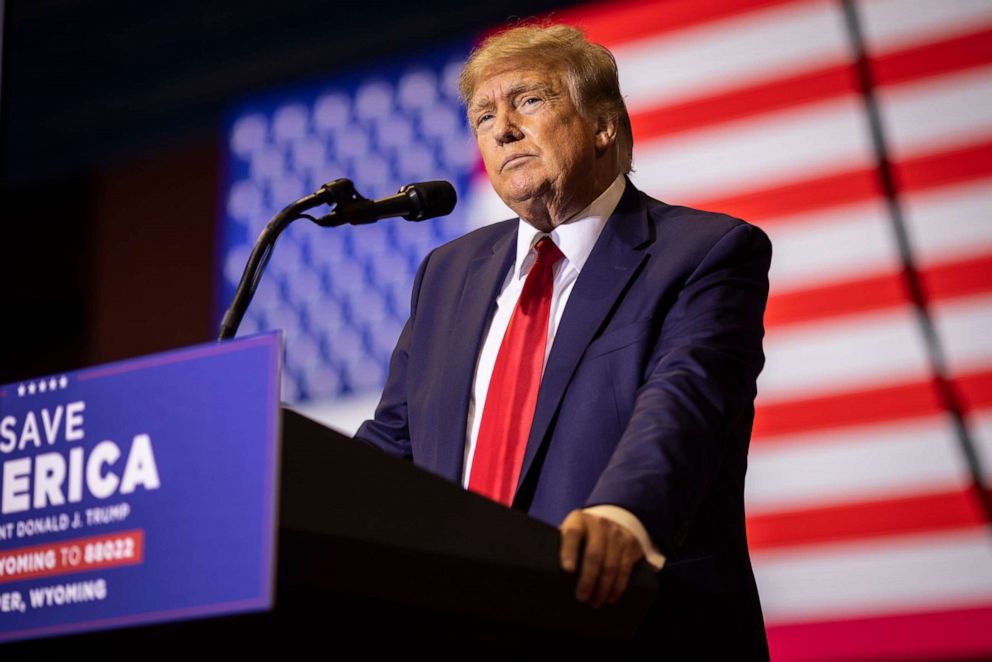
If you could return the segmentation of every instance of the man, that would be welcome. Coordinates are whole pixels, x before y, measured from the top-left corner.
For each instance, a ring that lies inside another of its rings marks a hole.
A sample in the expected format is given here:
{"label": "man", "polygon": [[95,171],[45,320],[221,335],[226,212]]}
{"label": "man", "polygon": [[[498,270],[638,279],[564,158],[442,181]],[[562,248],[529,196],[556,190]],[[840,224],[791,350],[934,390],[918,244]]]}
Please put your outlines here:
{"label": "man", "polygon": [[634,564],[645,556],[659,571],[658,637],[675,657],[727,650],[738,660],[767,657],[761,614],[747,551],[744,527],[743,487],[757,376],[764,362],[761,343],[771,247],[762,231],[735,218],[659,203],[636,190],[630,182],[633,139],[612,56],[571,27],[520,27],[491,37],[473,53],[462,75],[461,90],[490,181],[501,198],[520,218],[484,227],[434,250],[420,266],[413,287],[411,314],[393,354],[388,380],[376,415],[355,436],[562,529],[561,567],[577,573],[576,597],[596,608],[621,597]]}

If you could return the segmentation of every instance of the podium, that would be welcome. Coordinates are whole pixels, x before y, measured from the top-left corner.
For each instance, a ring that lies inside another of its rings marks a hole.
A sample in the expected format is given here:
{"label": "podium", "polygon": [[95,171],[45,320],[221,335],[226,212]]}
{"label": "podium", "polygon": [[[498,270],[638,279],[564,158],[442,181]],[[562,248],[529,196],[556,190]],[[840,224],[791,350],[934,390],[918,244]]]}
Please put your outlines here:
{"label": "podium", "polygon": [[55,654],[90,652],[102,656],[132,656],[148,651],[170,655],[192,654],[327,653],[346,650],[372,654],[421,652],[466,658],[508,655],[517,658],[544,652],[587,654],[594,650],[613,651],[634,642],[656,595],[657,577],[644,562],[636,567],[622,601],[596,610],[574,599],[575,576],[559,570],[557,529],[467,491],[450,482],[356,440],[347,438],[284,406],[279,410],[281,447],[278,470],[277,538],[272,609],[11,642],[0,647],[5,656],[12,653]]}

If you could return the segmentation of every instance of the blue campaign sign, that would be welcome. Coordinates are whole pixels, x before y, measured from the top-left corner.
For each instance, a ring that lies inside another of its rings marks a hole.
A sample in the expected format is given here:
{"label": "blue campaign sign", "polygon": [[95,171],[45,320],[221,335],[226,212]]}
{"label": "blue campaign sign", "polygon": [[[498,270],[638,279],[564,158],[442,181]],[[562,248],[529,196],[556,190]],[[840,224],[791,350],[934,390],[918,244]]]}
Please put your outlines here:
{"label": "blue campaign sign", "polygon": [[218,344],[204,345],[0,387],[0,641],[214,614],[268,609],[272,604],[278,445],[280,335],[272,333]]}

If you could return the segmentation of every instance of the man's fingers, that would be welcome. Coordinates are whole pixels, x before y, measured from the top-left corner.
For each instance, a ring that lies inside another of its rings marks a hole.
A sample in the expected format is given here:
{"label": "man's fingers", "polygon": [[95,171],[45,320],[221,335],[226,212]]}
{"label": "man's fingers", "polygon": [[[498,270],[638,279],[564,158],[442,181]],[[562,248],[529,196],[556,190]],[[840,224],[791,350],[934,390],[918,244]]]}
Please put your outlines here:
{"label": "man's fingers", "polygon": [[626,590],[634,564],[643,556],[643,550],[637,542],[635,545],[627,547],[621,555],[618,571],[610,594],[607,599],[608,603],[613,604],[617,602]]}
{"label": "man's fingers", "polygon": [[572,572],[576,570],[581,544],[586,532],[585,520],[580,511],[576,510],[570,513],[562,523],[560,527],[562,538],[560,550],[560,558],[561,566],[565,571]]}
{"label": "man's fingers", "polygon": [[606,553],[607,541],[603,533],[603,524],[599,518],[588,516],[584,516],[586,531],[585,542],[576,594],[578,600],[585,602],[589,600],[600,576]]}
{"label": "man's fingers", "polygon": [[625,591],[634,565],[644,554],[641,544],[629,530],[613,521],[576,510],[571,512],[560,525],[562,540],[560,551],[561,567],[568,572],[579,570],[576,587],[576,598],[597,608],[608,602],[615,603]]}
{"label": "man's fingers", "polygon": [[590,604],[595,608],[600,608],[612,592],[618,573],[623,552],[623,531],[616,525],[609,523],[602,527],[600,535],[604,542],[604,550],[603,561],[595,587],[595,592]]}

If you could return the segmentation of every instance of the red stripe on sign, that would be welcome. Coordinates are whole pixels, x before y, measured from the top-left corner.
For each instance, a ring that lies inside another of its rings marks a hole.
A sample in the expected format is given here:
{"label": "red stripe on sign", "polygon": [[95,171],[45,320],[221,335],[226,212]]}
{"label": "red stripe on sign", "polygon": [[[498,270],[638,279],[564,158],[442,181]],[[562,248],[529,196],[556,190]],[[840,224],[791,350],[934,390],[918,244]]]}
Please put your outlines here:
{"label": "red stripe on sign", "polygon": [[876,84],[881,85],[892,85],[912,80],[964,70],[992,63],[992,28],[953,38],[872,57],[871,63]]}
{"label": "red stripe on sign", "polygon": [[968,659],[988,652],[992,645],[992,605],[927,612],[893,614],[855,619],[781,625],[770,624],[766,629],[772,659],[778,662],[794,662],[812,660],[927,660]]}
{"label": "red stripe on sign", "polygon": [[68,574],[118,566],[139,564],[143,562],[143,530],[133,530],[97,536],[52,542],[44,544],[0,551],[0,583],[50,576]]}
{"label": "red stripe on sign", "polygon": [[[687,201],[691,206],[722,212],[750,220],[761,225],[788,217],[830,207],[863,202],[882,195],[875,168],[859,168],[823,176],[740,193],[723,197]],[[933,153],[907,159],[893,164],[900,190],[904,192],[916,192],[992,176],[992,140],[962,148]]]}
{"label": "red stripe on sign", "polygon": [[753,551],[914,533],[942,531],[983,525],[986,521],[976,493],[968,489],[945,492],[840,504],[757,515],[747,518],[748,547]]}
{"label": "red stripe on sign", "polygon": [[590,41],[612,48],[640,39],[658,36],[743,14],[755,12],[779,5],[798,4],[804,0],[709,0],[705,2],[687,1],[629,0],[625,2],[604,2],[547,14],[546,21],[574,25],[584,30]]}
{"label": "red stripe on sign", "polygon": [[[946,411],[937,382],[930,380],[922,380],[875,388],[852,390],[817,397],[769,403],[758,403],[751,443],[775,443],[777,438],[802,432],[864,425],[929,416]],[[992,406],[992,370],[955,375],[951,383],[965,411],[973,411]]]}
{"label": "red stripe on sign", "polygon": [[[907,281],[903,273],[891,272],[814,287],[784,292],[771,292],[765,316],[765,328],[780,327],[838,316],[865,312],[906,305],[911,302]],[[982,293],[992,292],[992,255],[936,264],[918,271],[926,298],[931,301],[945,300]]]}
{"label": "red stripe on sign", "polygon": [[[707,127],[860,92],[856,71],[851,63],[845,62],[796,75],[745,86],[671,105],[644,109],[630,115],[636,144],[660,139],[686,131]],[[877,56],[873,59],[878,85],[894,85],[963,70],[992,63],[992,29]]]}

